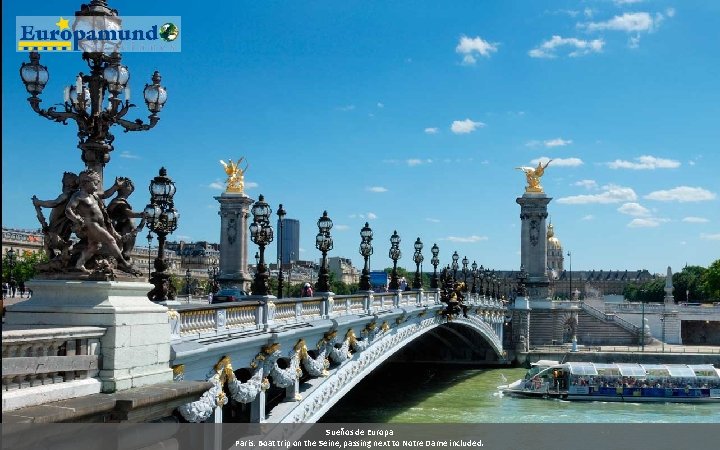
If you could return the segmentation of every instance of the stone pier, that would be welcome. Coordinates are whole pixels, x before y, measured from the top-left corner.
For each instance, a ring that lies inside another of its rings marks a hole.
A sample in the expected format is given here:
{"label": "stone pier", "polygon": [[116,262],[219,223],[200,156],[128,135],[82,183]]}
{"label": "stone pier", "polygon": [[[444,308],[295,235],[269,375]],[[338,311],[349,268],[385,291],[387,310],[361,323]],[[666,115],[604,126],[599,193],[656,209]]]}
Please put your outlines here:
{"label": "stone pier", "polygon": [[549,280],[547,274],[547,234],[546,219],[548,215],[547,206],[552,199],[542,192],[525,192],[523,196],[515,200],[521,207],[520,217],[522,222],[521,231],[521,263],[524,267],[528,275],[526,285],[528,296],[531,300],[541,300],[549,297]]}
{"label": "stone pier", "polygon": [[247,237],[249,210],[250,206],[253,202],[251,198],[242,193],[225,192],[219,196],[214,197],[220,204],[221,229],[220,238],[220,272],[218,280],[222,287],[236,286],[248,292],[252,278],[248,272],[248,241]]}

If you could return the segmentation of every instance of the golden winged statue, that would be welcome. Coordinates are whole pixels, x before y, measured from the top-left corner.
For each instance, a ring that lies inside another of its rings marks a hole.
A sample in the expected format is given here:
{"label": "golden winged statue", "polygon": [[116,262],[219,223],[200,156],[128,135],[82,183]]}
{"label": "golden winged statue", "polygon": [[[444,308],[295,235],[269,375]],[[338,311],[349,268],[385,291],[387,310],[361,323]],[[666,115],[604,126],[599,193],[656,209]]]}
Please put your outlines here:
{"label": "golden winged statue", "polygon": [[516,169],[522,170],[525,173],[527,181],[527,185],[524,192],[535,193],[544,193],[542,186],[540,184],[540,179],[543,175],[545,170],[552,160],[551,158],[544,166],[540,160],[536,168],[528,167],[517,167]]}
{"label": "golden winged statue", "polygon": [[233,162],[230,158],[228,163],[222,160],[219,161],[223,166],[228,177],[226,181],[226,192],[233,193],[244,193],[244,175],[249,165],[246,161],[245,168],[240,168],[240,165],[244,159],[242,156],[237,162]]}

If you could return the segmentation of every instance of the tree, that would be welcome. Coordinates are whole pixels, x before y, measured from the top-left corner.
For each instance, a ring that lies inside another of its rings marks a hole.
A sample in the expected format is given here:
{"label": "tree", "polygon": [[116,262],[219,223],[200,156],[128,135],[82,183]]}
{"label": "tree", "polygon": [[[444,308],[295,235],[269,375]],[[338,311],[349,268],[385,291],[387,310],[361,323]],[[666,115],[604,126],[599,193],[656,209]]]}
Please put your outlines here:
{"label": "tree", "polygon": [[701,277],[701,287],[706,299],[711,300],[720,300],[720,259],[713,262],[705,271]]}
{"label": "tree", "polygon": [[672,279],[674,290],[674,296],[677,302],[681,302],[693,300],[698,301],[698,300],[702,301],[706,297],[701,284],[702,277],[706,269],[700,266],[687,266],[682,269],[682,271],[674,274]]}
{"label": "tree", "polygon": [[[13,267],[12,274],[17,283],[25,282],[35,277],[37,273],[37,265],[48,261],[47,255],[43,252],[25,252],[19,251],[17,256],[15,258],[15,263]],[[2,259],[2,277],[4,281],[10,281],[10,271],[11,267],[6,253]]]}

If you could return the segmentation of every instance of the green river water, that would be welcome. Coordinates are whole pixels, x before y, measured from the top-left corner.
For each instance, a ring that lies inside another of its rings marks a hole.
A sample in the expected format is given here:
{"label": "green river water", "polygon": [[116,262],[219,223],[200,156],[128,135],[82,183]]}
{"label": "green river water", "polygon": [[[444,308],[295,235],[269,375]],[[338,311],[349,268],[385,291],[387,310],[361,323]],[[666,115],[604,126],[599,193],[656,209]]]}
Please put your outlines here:
{"label": "green river water", "polygon": [[557,400],[524,399],[501,396],[496,387],[523,377],[527,369],[520,368],[502,369],[460,369],[447,366],[421,366],[395,363],[385,365],[377,369],[352,390],[323,417],[322,422],[347,423],[720,423],[720,403],[695,405],[691,404],[665,403],[570,402]]}

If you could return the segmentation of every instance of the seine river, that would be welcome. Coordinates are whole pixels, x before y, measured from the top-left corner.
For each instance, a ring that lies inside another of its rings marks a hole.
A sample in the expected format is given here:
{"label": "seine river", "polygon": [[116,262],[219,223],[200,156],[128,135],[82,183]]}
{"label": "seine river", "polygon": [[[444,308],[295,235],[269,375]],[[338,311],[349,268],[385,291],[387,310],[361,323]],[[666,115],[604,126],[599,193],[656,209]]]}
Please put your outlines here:
{"label": "seine river", "polygon": [[523,377],[527,369],[459,369],[446,366],[402,365],[396,363],[384,365],[371,374],[339,402],[323,417],[322,422],[349,423],[605,423],[720,423],[720,403],[700,405],[663,403],[649,404],[605,402],[572,402],[556,400],[506,398],[497,392],[497,386]]}

